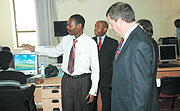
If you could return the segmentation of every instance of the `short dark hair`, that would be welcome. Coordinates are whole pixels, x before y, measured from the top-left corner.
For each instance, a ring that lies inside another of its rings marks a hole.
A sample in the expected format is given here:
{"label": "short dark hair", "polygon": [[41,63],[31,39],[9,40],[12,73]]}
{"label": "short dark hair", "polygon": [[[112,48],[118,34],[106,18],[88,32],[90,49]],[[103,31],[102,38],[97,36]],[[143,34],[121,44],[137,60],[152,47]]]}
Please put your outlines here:
{"label": "short dark hair", "polygon": [[136,22],[139,23],[139,25],[143,27],[144,31],[145,30],[149,37],[152,37],[153,33],[153,28],[152,24],[149,20],[145,19],[141,19]]}
{"label": "short dark hair", "polygon": [[9,65],[11,61],[13,58],[13,56],[11,52],[9,51],[0,51],[0,69],[1,69],[5,70],[9,68]]}
{"label": "short dark hair", "polygon": [[11,49],[9,47],[5,46],[1,48],[3,49],[1,50],[7,51],[11,51]]}
{"label": "short dark hair", "polygon": [[76,15],[73,15],[69,18],[74,18],[75,20],[76,25],[78,25],[80,23],[82,25],[82,29],[83,29],[85,24],[85,20],[84,17],[78,14],[74,14]]}
{"label": "short dark hair", "polygon": [[180,19],[176,19],[174,22],[174,25],[177,27],[175,28],[179,28],[180,26]]}
{"label": "short dark hair", "polygon": [[106,13],[107,18],[109,14],[109,16],[110,18],[116,22],[118,22],[116,21],[120,18],[125,21],[125,22],[130,23],[134,21],[135,21],[135,14],[133,10],[129,4],[121,2],[116,2],[118,3],[113,4],[108,10]]}
{"label": "short dark hair", "polygon": [[96,22],[103,22],[105,26],[105,28],[109,29],[108,28],[108,23],[107,22],[103,20],[100,20]]}
{"label": "short dark hair", "polygon": [[105,26],[108,30],[108,23],[106,21],[102,21],[105,23]]}

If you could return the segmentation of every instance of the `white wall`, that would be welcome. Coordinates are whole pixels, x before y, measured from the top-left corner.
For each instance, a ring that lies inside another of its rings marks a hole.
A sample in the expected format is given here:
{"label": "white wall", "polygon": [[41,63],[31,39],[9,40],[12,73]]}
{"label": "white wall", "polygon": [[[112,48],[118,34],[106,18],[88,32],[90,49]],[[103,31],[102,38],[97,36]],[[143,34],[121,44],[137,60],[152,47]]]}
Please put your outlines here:
{"label": "white wall", "polygon": [[0,0],[0,17],[1,15],[0,20],[0,45],[3,46],[9,46],[12,50],[14,49],[12,31],[11,16],[10,9],[9,0]]}
{"label": "white wall", "polygon": [[[171,36],[172,34],[174,37],[175,33],[174,21],[176,18],[180,18],[180,10],[179,3],[180,5],[180,0],[121,0],[122,2],[126,2],[130,4],[134,10],[135,12],[136,20],[142,19],[143,18],[148,19],[152,22],[154,29],[154,36],[153,36],[157,41],[159,37]],[[95,22],[98,20],[107,20],[106,16],[105,16],[107,9],[114,3],[118,1],[116,0],[85,0],[85,1],[81,3],[75,0],[65,0],[65,2],[61,3],[57,1],[56,2],[56,6],[57,10],[58,20],[66,20],[70,17],[69,16],[75,13],[79,13],[83,15],[85,17],[86,21],[85,31],[87,35],[92,36],[94,36],[94,31],[93,33]],[[117,38],[112,30],[107,32],[109,33],[108,34],[114,38],[118,40],[119,40],[119,36]]]}
{"label": "white wall", "polygon": [[[121,0],[121,2],[126,2],[130,4],[134,10],[135,12],[136,20],[142,19],[143,18],[148,19],[152,22],[154,29],[154,36],[153,36],[157,41],[159,37],[172,36],[174,36],[176,32],[175,31],[174,20],[178,18],[180,18],[180,10],[179,3],[180,5],[180,0]],[[94,36],[94,26],[96,21],[99,20],[107,20],[106,16],[105,16],[107,9],[114,3],[118,1],[116,0],[86,0],[83,2],[78,2],[78,0],[66,0],[62,3],[61,3],[56,0],[55,0],[57,12],[58,20],[68,20],[68,18],[72,15],[76,13],[83,15],[86,21],[85,28],[84,30],[86,34],[90,36]],[[0,16],[1,14],[0,21],[0,45],[3,45],[10,46],[13,51],[18,51],[14,49],[12,28],[11,23],[11,16],[10,11],[9,0],[0,0]],[[119,40],[120,38],[115,36],[114,32],[112,30],[109,30],[107,35],[111,36],[116,39]]]}

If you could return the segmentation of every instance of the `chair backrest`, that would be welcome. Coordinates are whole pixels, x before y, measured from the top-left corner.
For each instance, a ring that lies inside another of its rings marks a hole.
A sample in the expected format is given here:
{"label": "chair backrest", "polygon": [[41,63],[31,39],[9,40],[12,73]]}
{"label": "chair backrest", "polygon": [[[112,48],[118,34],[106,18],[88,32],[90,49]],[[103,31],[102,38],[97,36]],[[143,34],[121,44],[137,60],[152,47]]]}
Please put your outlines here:
{"label": "chair backrest", "polygon": [[25,106],[25,102],[26,98],[24,93],[20,90],[0,90],[0,110],[3,111],[28,111],[26,107]]}
{"label": "chair backrest", "polygon": [[161,80],[160,93],[167,95],[176,95],[180,94],[180,77],[162,77]]}

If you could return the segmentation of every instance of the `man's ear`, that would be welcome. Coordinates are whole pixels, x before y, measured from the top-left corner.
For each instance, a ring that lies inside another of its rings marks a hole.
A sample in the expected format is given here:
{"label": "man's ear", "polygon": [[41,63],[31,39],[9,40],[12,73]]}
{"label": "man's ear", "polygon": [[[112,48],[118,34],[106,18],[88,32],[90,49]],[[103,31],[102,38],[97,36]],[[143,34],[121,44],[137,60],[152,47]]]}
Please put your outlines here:
{"label": "man's ear", "polygon": [[122,26],[124,21],[120,18],[117,20],[117,24],[119,25],[120,28]]}
{"label": "man's ear", "polygon": [[77,26],[78,28],[82,28],[82,24],[79,23]]}
{"label": "man's ear", "polygon": [[10,63],[9,62],[9,67],[12,68],[14,68],[14,59],[13,57]]}
{"label": "man's ear", "polygon": [[104,32],[108,31],[107,30],[107,28],[104,28]]}

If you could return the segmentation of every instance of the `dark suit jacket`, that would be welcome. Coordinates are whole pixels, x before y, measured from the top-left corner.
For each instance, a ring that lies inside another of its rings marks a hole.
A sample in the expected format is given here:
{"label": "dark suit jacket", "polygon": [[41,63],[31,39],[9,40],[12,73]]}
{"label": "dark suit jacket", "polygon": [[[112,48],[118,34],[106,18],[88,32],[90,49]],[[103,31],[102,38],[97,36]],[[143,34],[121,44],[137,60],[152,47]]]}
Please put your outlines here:
{"label": "dark suit jacket", "polygon": [[[116,50],[118,45],[118,41],[107,36],[106,36],[99,52],[98,52],[100,67],[100,78],[99,82],[102,86],[106,87],[110,87],[112,79],[113,70],[113,66],[112,66]],[[93,38],[96,42],[97,43],[97,38],[98,37],[93,37]],[[98,44],[97,44],[97,48],[98,48]]]}
{"label": "dark suit jacket", "polygon": [[151,38],[153,44],[155,49],[156,59],[156,69],[157,67],[159,56],[159,51],[157,43],[154,39],[155,38]]}
{"label": "dark suit jacket", "polygon": [[138,25],[129,36],[122,49],[114,65],[113,69],[112,90],[112,101],[111,103],[112,107],[112,111],[158,111],[159,109],[158,95],[156,83],[156,73],[157,71],[155,65],[156,64],[155,59],[155,50],[152,42],[146,33],[145,33]]}

